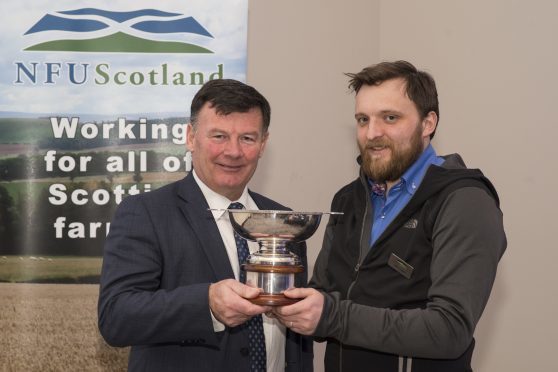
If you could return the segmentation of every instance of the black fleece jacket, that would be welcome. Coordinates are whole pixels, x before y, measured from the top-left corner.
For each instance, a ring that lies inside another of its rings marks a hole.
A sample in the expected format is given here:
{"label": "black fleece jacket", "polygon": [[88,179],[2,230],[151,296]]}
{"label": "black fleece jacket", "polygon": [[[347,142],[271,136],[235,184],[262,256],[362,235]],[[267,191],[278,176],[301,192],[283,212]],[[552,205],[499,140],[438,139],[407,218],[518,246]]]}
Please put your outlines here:
{"label": "black fleece jacket", "polygon": [[488,300],[496,272],[498,262],[506,247],[506,240],[498,198],[495,189],[479,170],[467,169],[458,155],[449,155],[441,166],[431,166],[414,196],[373,245],[368,247],[373,214],[367,183],[363,176],[341,189],[334,197],[331,210],[344,212],[344,216],[333,216],[328,223],[322,249],[318,257],[310,285],[325,294],[324,310],[314,336],[327,339],[326,371],[397,371],[401,366],[401,357],[413,365],[408,371],[468,371],[474,345],[473,332]]}

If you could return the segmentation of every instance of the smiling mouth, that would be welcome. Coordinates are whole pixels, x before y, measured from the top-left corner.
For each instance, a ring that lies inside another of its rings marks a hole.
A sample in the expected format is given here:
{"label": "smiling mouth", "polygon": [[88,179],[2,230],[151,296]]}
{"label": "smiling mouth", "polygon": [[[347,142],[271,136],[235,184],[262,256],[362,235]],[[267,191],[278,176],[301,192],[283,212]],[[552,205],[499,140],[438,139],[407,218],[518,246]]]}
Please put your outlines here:
{"label": "smiling mouth", "polygon": [[366,150],[374,154],[375,153],[383,152],[384,150],[388,150],[391,148],[388,146],[368,146],[367,145]]}
{"label": "smiling mouth", "polygon": [[367,155],[372,159],[376,159],[378,160],[383,159],[388,157],[390,153],[390,147],[388,146],[382,145],[384,146],[367,146],[366,149]]}
{"label": "smiling mouth", "polygon": [[234,172],[238,171],[242,169],[242,165],[232,165],[222,164],[218,164],[219,167],[226,171],[233,172]]}

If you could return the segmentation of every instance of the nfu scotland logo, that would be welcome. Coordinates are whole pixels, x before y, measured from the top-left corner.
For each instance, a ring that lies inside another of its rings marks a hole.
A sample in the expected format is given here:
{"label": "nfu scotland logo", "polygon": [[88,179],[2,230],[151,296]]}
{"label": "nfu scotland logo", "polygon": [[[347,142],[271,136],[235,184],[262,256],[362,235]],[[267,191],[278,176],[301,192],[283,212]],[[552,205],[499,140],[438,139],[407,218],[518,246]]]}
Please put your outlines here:
{"label": "nfu scotland logo", "polygon": [[[78,57],[74,54],[71,62],[63,61],[15,61],[15,84],[39,84],[49,85],[63,82],[73,85],[82,85],[89,82],[99,85],[113,84],[118,85],[201,85],[209,79],[222,78],[224,66],[222,62],[208,67],[210,71],[171,71],[178,66],[183,65],[184,58],[176,64],[177,54],[200,54],[221,57],[207,47],[198,44],[215,37],[192,16],[153,9],[146,9],[130,11],[111,11],[93,8],[80,9],[54,12],[48,12],[23,35],[39,42],[24,48],[23,51],[40,52],[67,52],[83,55],[87,53],[105,53],[106,58],[114,62],[94,63],[87,57]],[[176,55],[168,58],[176,63],[161,62],[158,66],[145,67],[141,70],[112,66],[122,62],[117,53],[168,54]],[[195,40],[187,43],[184,39]],[[79,58],[82,62],[75,62]]]}
{"label": "nfu scotland logo", "polygon": [[[68,38],[44,42],[30,46],[24,49],[30,51],[112,52],[145,53],[212,53],[212,51],[199,45],[183,42],[154,40],[132,35],[138,31],[142,34],[149,36],[165,34],[194,34],[212,38],[211,34],[191,16],[151,9],[123,12],[110,11],[92,8],[55,12],[44,16],[24,34],[26,35],[51,31],[59,31],[68,34]],[[101,31],[109,34],[105,36],[86,38],[88,34],[95,34]]]}

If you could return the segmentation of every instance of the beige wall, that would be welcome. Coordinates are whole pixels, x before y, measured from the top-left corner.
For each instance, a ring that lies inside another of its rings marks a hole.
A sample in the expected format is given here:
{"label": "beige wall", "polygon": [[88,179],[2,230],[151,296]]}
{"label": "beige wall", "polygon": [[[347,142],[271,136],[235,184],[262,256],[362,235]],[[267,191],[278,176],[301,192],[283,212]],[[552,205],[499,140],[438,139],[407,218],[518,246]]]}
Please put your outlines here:
{"label": "beige wall", "polygon": [[[553,370],[558,331],[554,315],[558,306],[556,284],[558,253],[557,245],[551,237],[554,221],[551,212],[558,205],[555,191],[558,186],[555,138],[558,133],[557,107],[558,67],[558,2],[538,0],[531,1],[479,0],[460,1],[348,0],[290,0],[274,1],[252,0],[250,4],[248,81],[259,88],[270,99],[272,106],[271,143],[251,186],[297,209],[328,210],[332,194],[356,175],[353,118],[353,98],[347,91],[347,78],[341,73],[358,71],[366,65],[382,60],[407,59],[433,74],[438,84],[441,108],[441,121],[434,144],[439,153],[460,152],[470,167],[480,167],[496,186],[500,194],[509,243],[490,301],[476,332],[477,346],[474,362],[475,372]],[[309,258],[313,262],[320,247],[324,225],[309,242]],[[317,372],[323,370],[322,349],[319,345],[315,363]]]}

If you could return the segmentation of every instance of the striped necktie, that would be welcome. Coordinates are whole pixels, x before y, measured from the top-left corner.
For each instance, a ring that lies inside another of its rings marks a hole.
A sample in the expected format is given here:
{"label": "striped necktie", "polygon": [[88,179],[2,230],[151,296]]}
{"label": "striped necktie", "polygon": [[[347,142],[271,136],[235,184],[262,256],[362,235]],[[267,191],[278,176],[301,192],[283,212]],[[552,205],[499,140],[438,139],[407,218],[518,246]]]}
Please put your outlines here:
{"label": "striped necktie", "polygon": [[[266,354],[265,339],[263,329],[263,322],[261,314],[253,317],[241,326],[248,328],[248,334],[250,354],[250,372],[266,372]],[[235,242],[236,242],[239,264],[241,265],[246,262],[249,255],[249,250],[246,240],[241,237],[234,231]],[[246,283],[246,274],[245,270],[239,269],[239,282]],[[235,202],[230,205],[228,209],[244,209],[244,207],[241,203]]]}

